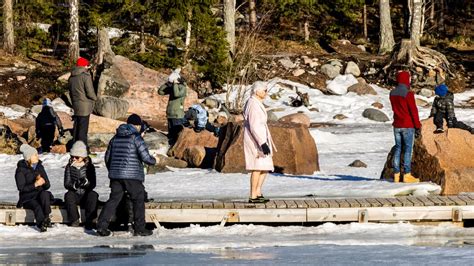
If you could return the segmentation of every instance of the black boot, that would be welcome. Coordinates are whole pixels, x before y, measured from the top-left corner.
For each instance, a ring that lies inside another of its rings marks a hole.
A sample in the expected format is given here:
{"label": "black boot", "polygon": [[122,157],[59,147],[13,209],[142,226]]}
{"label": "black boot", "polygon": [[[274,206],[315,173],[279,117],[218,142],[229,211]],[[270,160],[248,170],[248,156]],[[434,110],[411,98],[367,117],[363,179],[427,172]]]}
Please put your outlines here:
{"label": "black boot", "polygon": [[113,233],[108,229],[98,229],[97,231],[97,235],[104,237],[107,236],[109,236]]}
{"label": "black boot", "polygon": [[51,220],[50,217],[46,217],[48,218],[45,218],[44,222],[43,222],[45,226],[51,228],[52,226]]}
{"label": "black boot", "polygon": [[149,236],[153,234],[153,231],[149,230],[145,228],[141,229],[139,229],[134,231],[134,236]]}

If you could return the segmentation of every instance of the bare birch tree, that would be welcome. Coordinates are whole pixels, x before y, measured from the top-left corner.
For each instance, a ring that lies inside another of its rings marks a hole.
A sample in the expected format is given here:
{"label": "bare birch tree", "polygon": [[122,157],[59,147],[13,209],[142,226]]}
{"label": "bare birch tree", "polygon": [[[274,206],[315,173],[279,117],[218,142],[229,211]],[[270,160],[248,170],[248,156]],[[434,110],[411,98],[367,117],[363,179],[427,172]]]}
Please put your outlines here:
{"label": "bare birch tree", "polygon": [[236,4],[236,0],[224,0],[224,27],[227,35],[227,41],[229,45],[229,48],[230,54],[234,55],[235,53],[235,20]]}
{"label": "bare birch tree", "polygon": [[380,18],[380,42],[379,53],[382,54],[392,52],[395,44],[393,33],[393,31],[390,14],[390,5],[389,0],[380,0],[379,6]]}
{"label": "bare birch tree", "polygon": [[249,16],[250,28],[253,29],[256,27],[257,23],[256,5],[256,0],[249,0]]}
{"label": "bare birch tree", "polygon": [[4,0],[3,7],[3,49],[8,53],[14,53],[15,47],[14,33],[13,16],[13,0]]}
{"label": "bare birch tree", "polygon": [[74,62],[78,59],[80,55],[79,36],[79,0],[69,0],[70,25],[69,40],[69,45],[68,54],[70,62]]}

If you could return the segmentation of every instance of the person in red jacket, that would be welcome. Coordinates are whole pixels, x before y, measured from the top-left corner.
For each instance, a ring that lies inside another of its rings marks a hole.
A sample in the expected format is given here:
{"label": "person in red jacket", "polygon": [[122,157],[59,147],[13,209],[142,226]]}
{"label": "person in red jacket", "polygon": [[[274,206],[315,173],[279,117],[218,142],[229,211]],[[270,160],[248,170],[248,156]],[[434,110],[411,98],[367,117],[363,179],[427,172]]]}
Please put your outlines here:
{"label": "person in red jacket", "polygon": [[406,71],[401,71],[397,73],[397,78],[398,86],[390,92],[390,100],[394,116],[394,122],[393,122],[395,141],[395,150],[393,162],[394,168],[394,182],[400,182],[400,172],[401,174],[400,159],[402,151],[404,151],[403,158],[403,167],[404,173],[403,178],[403,182],[408,183],[416,183],[420,180],[411,175],[411,164],[414,141],[415,138],[419,138],[421,135],[421,124],[419,120],[418,110],[416,104],[414,94],[410,89],[410,73]]}

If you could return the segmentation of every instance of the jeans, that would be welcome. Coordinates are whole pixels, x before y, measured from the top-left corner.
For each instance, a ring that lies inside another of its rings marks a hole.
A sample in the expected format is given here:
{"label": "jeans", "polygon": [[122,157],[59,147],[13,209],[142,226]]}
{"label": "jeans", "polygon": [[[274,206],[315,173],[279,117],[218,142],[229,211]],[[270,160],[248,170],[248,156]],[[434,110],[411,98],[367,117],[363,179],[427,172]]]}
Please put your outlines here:
{"label": "jeans", "polygon": [[405,174],[411,173],[411,165],[412,155],[414,142],[415,128],[394,128],[395,145],[395,149],[393,161],[393,167],[395,173],[400,173],[400,161],[402,150],[404,151],[403,158],[403,166]]}

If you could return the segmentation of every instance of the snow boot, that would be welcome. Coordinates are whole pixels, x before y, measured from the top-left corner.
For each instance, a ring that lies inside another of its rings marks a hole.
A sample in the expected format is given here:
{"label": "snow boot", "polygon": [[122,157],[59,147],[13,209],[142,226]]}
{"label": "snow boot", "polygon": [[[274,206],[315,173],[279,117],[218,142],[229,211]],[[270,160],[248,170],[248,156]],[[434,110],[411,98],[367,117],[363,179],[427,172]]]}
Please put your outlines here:
{"label": "snow boot", "polygon": [[79,220],[75,220],[77,221],[73,221],[70,225],[72,227],[79,227],[80,225],[80,224]]}
{"label": "snow boot", "polygon": [[444,133],[444,129],[442,128],[436,128],[436,130],[432,133],[437,134],[439,134]]}
{"label": "snow boot", "polygon": [[395,183],[399,183],[400,181],[400,173],[396,173],[394,174],[394,178],[393,182]]}
{"label": "snow boot", "polygon": [[47,226],[44,220],[43,222],[42,222],[39,224],[37,226],[40,232],[46,232],[47,230]]}
{"label": "snow boot", "polygon": [[43,223],[46,227],[50,227],[51,228],[52,226],[51,219],[52,218],[49,217],[45,218],[45,219]]}
{"label": "snow boot", "polygon": [[97,235],[104,237],[109,236],[113,233],[108,229],[98,229],[97,231]]}
{"label": "snow boot", "polygon": [[153,231],[149,230],[145,228],[141,229],[139,229],[134,231],[134,236],[149,236],[153,234]]}
{"label": "snow boot", "polygon": [[406,183],[419,183],[420,181],[420,179],[416,178],[415,177],[410,174],[412,173],[406,173],[408,174],[404,174],[403,178],[403,182]]}

